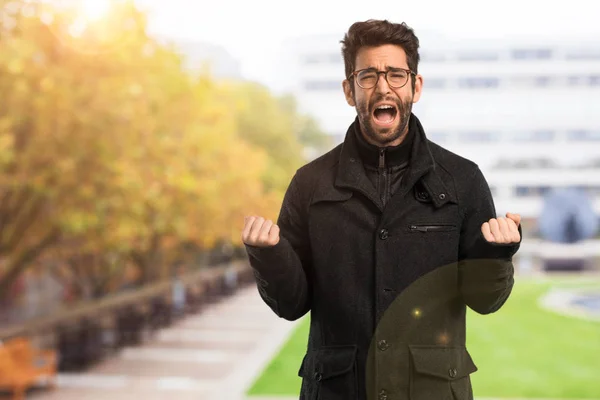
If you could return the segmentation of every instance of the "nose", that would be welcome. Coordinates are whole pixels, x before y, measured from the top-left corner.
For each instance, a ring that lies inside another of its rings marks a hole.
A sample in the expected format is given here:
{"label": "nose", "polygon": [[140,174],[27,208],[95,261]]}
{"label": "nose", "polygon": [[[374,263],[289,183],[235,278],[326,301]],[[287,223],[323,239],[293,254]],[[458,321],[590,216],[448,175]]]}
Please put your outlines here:
{"label": "nose", "polygon": [[387,94],[391,92],[391,90],[388,84],[385,73],[379,71],[378,76],[378,80],[376,86],[376,91],[382,94]]}

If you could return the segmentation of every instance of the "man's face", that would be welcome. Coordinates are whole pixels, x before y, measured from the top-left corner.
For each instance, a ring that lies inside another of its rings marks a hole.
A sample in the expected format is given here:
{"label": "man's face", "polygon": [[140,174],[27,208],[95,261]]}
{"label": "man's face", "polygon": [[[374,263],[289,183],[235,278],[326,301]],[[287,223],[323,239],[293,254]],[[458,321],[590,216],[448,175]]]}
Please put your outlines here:
{"label": "man's face", "polygon": [[[380,74],[375,86],[366,90],[357,84],[357,78],[343,81],[343,87],[348,104],[356,108],[362,132],[370,143],[380,146],[394,146],[400,144],[408,130],[408,123],[412,108],[412,104],[419,100],[422,88],[422,77],[417,75],[413,87],[413,80],[409,73],[408,82],[401,88],[390,87],[383,74]],[[395,45],[388,44],[376,47],[362,47],[356,56],[355,71],[371,68],[381,71],[397,68],[408,69],[406,54],[402,47]]]}

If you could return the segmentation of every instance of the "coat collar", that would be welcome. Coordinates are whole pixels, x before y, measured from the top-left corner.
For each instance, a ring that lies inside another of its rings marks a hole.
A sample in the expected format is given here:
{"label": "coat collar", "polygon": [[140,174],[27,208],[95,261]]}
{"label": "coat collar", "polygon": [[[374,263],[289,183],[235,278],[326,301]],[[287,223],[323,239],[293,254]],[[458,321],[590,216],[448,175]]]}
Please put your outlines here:
{"label": "coat collar", "polygon": [[[409,132],[414,136],[410,153],[410,163],[406,175],[396,196],[403,196],[420,181],[429,198],[436,207],[440,207],[450,201],[456,203],[456,197],[450,186],[445,184],[436,170],[436,164],[423,128],[417,117],[411,113],[409,124]],[[339,162],[334,186],[339,189],[351,189],[361,192],[381,208],[380,200],[365,172],[358,147],[357,136],[354,130],[359,128],[357,119],[350,125],[341,149]]]}
{"label": "coat collar", "polygon": [[410,128],[406,137],[400,145],[386,147],[382,148],[370,143],[364,138],[360,128],[360,124],[357,116],[349,131],[354,134],[356,146],[361,159],[364,165],[368,165],[377,168],[380,160],[380,152],[383,151],[386,158],[384,158],[386,167],[394,167],[406,165],[410,159],[410,154],[415,133],[414,124]]}

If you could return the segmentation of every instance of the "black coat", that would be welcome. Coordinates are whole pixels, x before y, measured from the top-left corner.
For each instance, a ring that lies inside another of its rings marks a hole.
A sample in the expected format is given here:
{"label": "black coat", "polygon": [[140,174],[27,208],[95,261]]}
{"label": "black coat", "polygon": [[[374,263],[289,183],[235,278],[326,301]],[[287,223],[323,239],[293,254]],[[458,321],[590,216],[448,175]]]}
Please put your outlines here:
{"label": "black coat", "polygon": [[280,228],[280,242],[271,248],[246,247],[261,298],[277,315],[288,320],[296,320],[310,311],[311,324],[307,350],[298,373],[303,378],[301,399],[314,400],[378,399],[382,400],[449,399],[472,400],[470,374],[477,370],[465,346],[465,321],[466,305],[482,315],[494,312],[504,304],[513,288],[513,257],[521,244],[500,245],[488,243],[481,233],[481,224],[497,216],[489,187],[477,164],[428,141],[419,120],[411,114],[410,129],[414,137],[411,143],[410,163],[393,195],[385,205],[363,167],[356,136],[357,120],[351,125],[343,143],[324,155],[300,168],[293,177],[284,198],[277,224]]}

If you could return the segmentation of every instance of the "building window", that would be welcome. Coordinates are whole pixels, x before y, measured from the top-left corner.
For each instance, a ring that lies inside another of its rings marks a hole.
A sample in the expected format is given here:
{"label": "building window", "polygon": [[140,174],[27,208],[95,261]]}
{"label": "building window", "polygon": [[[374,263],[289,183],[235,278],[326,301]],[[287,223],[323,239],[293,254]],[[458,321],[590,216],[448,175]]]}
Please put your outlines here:
{"label": "building window", "polygon": [[339,81],[307,81],[304,85],[305,90],[310,91],[323,91],[342,90],[342,83]]}
{"label": "building window", "polygon": [[463,143],[478,142],[490,142],[495,141],[499,138],[498,134],[494,132],[484,131],[470,131],[466,132],[459,132],[459,141]]}
{"label": "building window", "polygon": [[556,77],[548,76],[533,76],[531,77],[517,77],[512,79],[513,84],[519,87],[549,87],[558,85],[560,83],[560,79]]}
{"label": "building window", "polygon": [[569,76],[568,79],[568,84],[571,86],[579,86],[584,84],[584,82],[585,78],[581,76]]}
{"label": "building window", "polygon": [[474,52],[472,53],[459,53],[457,57],[458,61],[496,61],[499,59],[499,55],[497,53],[487,52]]}
{"label": "building window", "polygon": [[596,48],[594,49],[576,49],[568,51],[565,56],[566,60],[600,60],[600,48]]}
{"label": "building window", "polygon": [[577,141],[600,141],[600,130],[596,131],[586,130],[573,130],[567,132],[567,136],[568,140]]}
{"label": "building window", "polygon": [[590,76],[572,76],[568,77],[568,82],[570,86],[600,86],[600,75],[592,75]]}
{"label": "building window", "polygon": [[446,87],[447,82],[445,79],[439,78],[432,78],[424,80],[424,87],[430,89],[442,89]]}
{"label": "building window", "polygon": [[545,76],[539,76],[534,78],[534,85],[537,87],[545,87],[550,86],[552,79],[551,77]]}
{"label": "building window", "polygon": [[544,158],[529,158],[525,159],[518,160],[512,163],[511,168],[518,169],[543,169],[556,168],[556,163],[552,159]]}
{"label": "building window", "polygon": [[446,61],[446,57],[445,54],[441,53],[430,53],[426,52],[420,55],[421,62],[426,62],[424,63],[431,62],[442,62]]}
{"label": "building window", "polygon": [[546,87],[556,86],[561,84],[561,79],[557,77],[549,76],[517,76],[510,78],[511,85],[519,88]]}
{"label": "building window", "polygon": [[556,132],[549,130],[537,130],[535,131],[529,131],[519,132],[514,135],[515,140],[519,141],[532,142],[549,142],[555,140]]}
{"label": "building window", "polygon": [[527,197],[531,195],[530,193],[531,191],[529,187],[521,186],[517,186],[515,189],[515,193],[517,197]]}
{"label": "building window", "polygon": [[471,78],[463,78],[459,79],[459,88],[466,88],[470,89],[477,88],[497,88],[500,82],[499,78],[491,77],[475,77]]}
{"label": "building window", "polygon": [[520,60],[532,60],[551,59],[553,55],[552,49],[541,49],[514,49],[511,54],[513,59]]}
{"label": "building window", "polygon": [[532,186],[516,186],[515,193],[517,197],[525,197],[544,196],[550,192],[551,188],[550,186],[538,186],[540,187]]}

